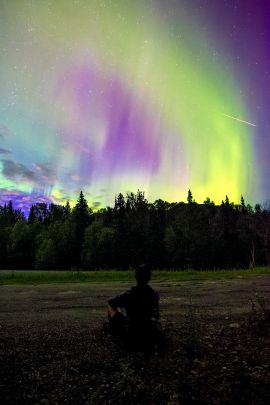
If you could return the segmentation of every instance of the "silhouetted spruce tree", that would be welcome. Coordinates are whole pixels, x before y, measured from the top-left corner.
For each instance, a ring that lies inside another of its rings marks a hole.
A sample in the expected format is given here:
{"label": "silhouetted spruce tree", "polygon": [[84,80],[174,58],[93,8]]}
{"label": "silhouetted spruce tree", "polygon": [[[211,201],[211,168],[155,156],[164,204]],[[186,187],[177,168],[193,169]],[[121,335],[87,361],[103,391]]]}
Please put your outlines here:
{"label": "silhouetted spruce tree", "polygon": [[73,217],[76,223],[80,229],[85,229],[87,225],[88,225],[90,221],[90,217],[92,210],[90,209],[82,191],[81,190],[79,197],[75,206],[72,211]]}
{"label": "silhouetted spruce tree", "polygon": [[29,210],[28,222],[29,224],[33,223],[39,219],[37,218],[34,205],[31,205],[30,212]]}
{"label": "silhouetted spruce tree", "polygon": [[77,266],[81,266],[81,254],[82,246],[84,239],[84,234],[85,230],[90,223],[90,218],[92,211],[89,207],[87,202],[82,191],[81,191],[77,202],[72,211],[72,219],[75,224],[75,234],[76,248],[74,254],[76,261]]}
{"label": "silhouetted spruce tree", "polygon": [[255,212],[256,214],[260,214],[262,212],[262,208],[260,204],[256,204],[255,207]]}
{"label": "silhouetted spruce tree", "polygon": [[244,215],[247,211],[247,209],[244,198],[241,194],[241,211]]}
{"label": "silhouetted spruce tree", "polygon": [[6,211],[7,224],[11,226],[13,226],[16,222],[15,212],[13,208],[13,204],[12,201],[9,201],[8,205],[7,203],[7,207],[5,204],[4,208]]}
{"label": "silhouetted spruce tree", "polygon": [[187,198],[188,204],[192,204],[194,202],[192,193],[190,189],[188,190],[188,194]]}
{"label": "silhouetted spruce tree", "polygon": [[185,265],[185,267],[190,268],[194,267],[194,257],[195,253],[194,248],[196,244],[196,229],[195,231],[196,225],[196,220],[195,218],[199,208],[196,203],[194,199],[193,195],[190,189],[188,191],[187,202],[188,202],[187,206],[183,207],[185,211],[184,226],[182,230],[176,231],[176,235],[182,233],[181,240],[182,238],[182,247],[183,255],[182,255]]}
{"label": "silhouetted spruce tree", "polygon": [[149,229],[147,237],[148,238],[147,245],[147,250],[148,260],[154,267],[158,268],[162,268],[165,266],[166,254],[164,244],[165,226],[166,228],[167,215],[169,208],[169,203],[160,199],[154,202],[154,203],[149,205]]}
{"label": "silhouetted spruce tree", "polygon": [[134,266],[142,262],[148,262],[149,248],[149,214],[148,203],[143,191],[142,193],[139,189],[134,197],[134,209],[128,217],[128,228],[130,231],[128,236],[129,240],[130,264]]}
{"label": "silhouetted spruce tree", "polygon": [[127,209],[125,199],[122,193],[120,193],[115,197],[115,201],[113,210],[114,216],[115,238],[115,247],[116,265],[121,268],[127,268],[130,263],[130,228],[129,230],[130,213],[133,209],[133,201],[129,199],[129,204]]}
{"label": "silhouetted spruce tree", "polygon": [[65,214],[66,218],[70,217],[71,213],[71,209],[69,201],[67,201],[65,207]]}

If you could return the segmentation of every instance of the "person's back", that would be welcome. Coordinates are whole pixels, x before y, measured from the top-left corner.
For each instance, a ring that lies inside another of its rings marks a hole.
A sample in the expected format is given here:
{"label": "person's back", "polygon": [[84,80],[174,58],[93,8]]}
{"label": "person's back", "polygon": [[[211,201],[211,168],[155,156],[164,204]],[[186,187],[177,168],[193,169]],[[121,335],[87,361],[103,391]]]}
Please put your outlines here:
{"label": "person's back", "polygon": [[127,318],[130,325],[139,326],[143,326],[148,323],[152,320],[159,320],[159,297],[157,293],[148,285],[141,284],[134,287],[130,290],[125,309],[127,314]]}

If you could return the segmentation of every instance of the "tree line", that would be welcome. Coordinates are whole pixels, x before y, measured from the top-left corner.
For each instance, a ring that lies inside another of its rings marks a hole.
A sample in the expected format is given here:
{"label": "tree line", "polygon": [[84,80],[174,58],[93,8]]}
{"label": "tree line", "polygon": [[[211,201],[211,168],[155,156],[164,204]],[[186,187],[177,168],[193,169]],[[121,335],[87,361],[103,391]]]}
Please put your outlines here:
{"label": "tree line", "polygon": [[201,204],[196,203],[190,190],[187,197],[187,202],[171,203],[159,199],[152,203],[148,202],[143,192],[138,190],[136,194],[131,192],[125,196],[121,193],[115,197],[114,207],[107,207],[94,212],[89,206],[82,191],[75,206],[71,208],[68,202],[65,206],[41,203],[33,204],[27,218],[20,209],[14,209],[12,201],[0,207],[0,269],[117,269],[127,269],[143,262],[160,269],[186,269],[241,268],[270,265],[270,211],[257,204],[254,208],[245,203],[243,196],[239,205],[230,202],[228,196],[219,206],[208,198]]}

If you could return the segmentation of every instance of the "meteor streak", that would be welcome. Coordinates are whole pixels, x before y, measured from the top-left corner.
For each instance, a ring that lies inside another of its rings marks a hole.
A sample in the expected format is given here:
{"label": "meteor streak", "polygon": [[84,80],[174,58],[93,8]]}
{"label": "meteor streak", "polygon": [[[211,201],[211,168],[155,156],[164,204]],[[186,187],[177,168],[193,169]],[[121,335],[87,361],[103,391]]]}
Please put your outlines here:
{"label": "meteor streak", "polygon": [[222,113],[222,115],[230,118],[235,120],[246,124],[252,126],[256,127],[256,124],[248,122],[239,118],[228,115],[229,114]]}

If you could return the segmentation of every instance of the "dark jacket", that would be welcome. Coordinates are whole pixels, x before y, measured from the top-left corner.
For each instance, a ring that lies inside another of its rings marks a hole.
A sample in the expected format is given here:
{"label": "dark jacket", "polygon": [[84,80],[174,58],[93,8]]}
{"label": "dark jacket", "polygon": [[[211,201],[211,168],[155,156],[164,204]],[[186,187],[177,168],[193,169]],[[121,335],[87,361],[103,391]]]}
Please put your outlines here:
{"label": "dark jacket", "polygon": [[159,320],[159,294],[155,291],[148,285],[138,285],[123,293],[109,300],[108,303],[115,311],[118,308],[122,308],[126,310],[127,319],[130,325],[143,325],[148,323],[152,320]]}

